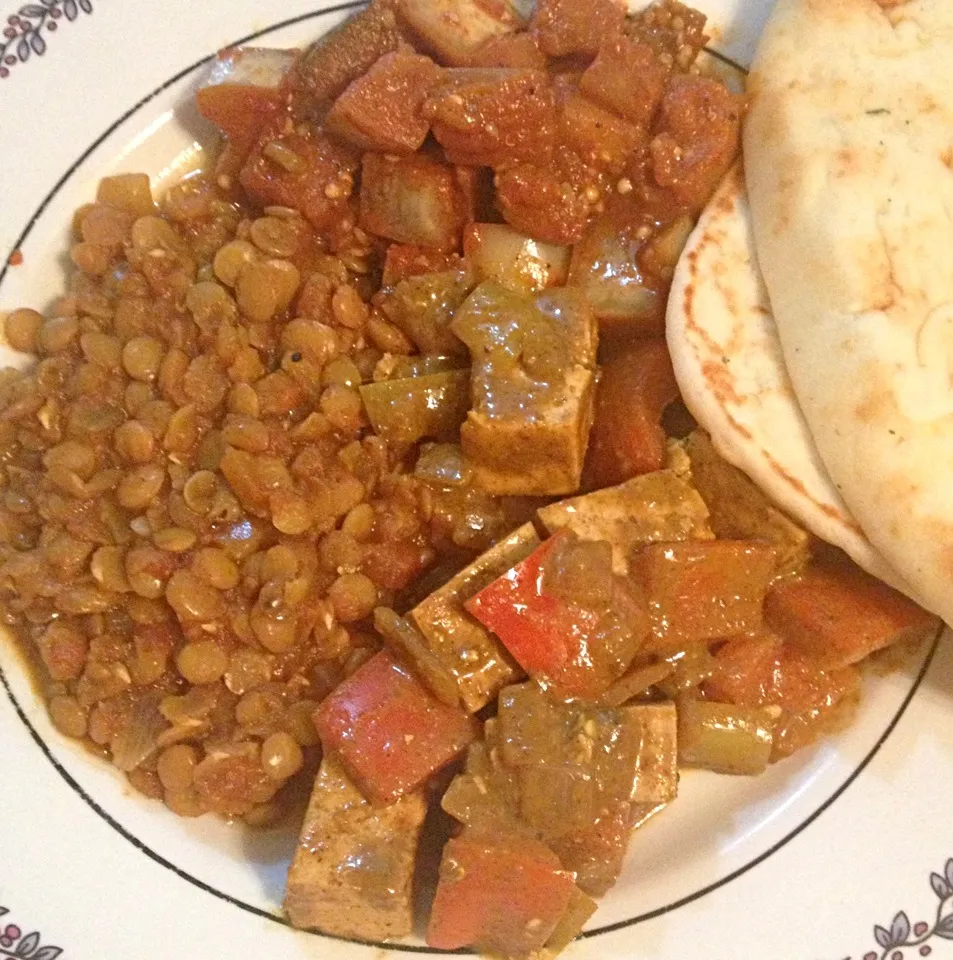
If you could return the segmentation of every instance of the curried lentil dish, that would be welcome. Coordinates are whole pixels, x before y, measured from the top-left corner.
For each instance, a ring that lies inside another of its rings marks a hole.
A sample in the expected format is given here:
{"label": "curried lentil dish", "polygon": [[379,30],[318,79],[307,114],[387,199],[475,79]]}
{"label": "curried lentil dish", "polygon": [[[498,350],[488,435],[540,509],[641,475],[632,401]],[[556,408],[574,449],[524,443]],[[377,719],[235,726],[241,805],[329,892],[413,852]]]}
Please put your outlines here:
{"label": "curried lentil dish", "polygon": [[676,798],[680,764],[751,776],[848,720],[869,655],[935,632],[936,620],[811,538],[723,460],[682,408],[662,334],[667,284],[694,221],[737,154],[743,100],[703,69],[704,17],[672,0],[630,16],[613,0],[540,0],[526,22],[503,0],[379,0],[304,51],[226,50],[197,94],[198,108],[223,134],[215,165],[154,199],[146,174],[108,176],[74,218],[69,289],[43,314],[25,307],[5,316],[5,340],[37,363],[0,374],[0,603],[3,619],[33,662],[54,725],[120,769],[135,788],[183,817],[217,813],[259,827],[285,816],[290,789],[303,779],[314,787],[288,880],[286,912],[294,925],[369,941],[411,933],[416,849],[429,812],[452,818],[426,938],[435,948],[474,946],[511,957],[558,953],[580,930],[619,875],[631,834]]}

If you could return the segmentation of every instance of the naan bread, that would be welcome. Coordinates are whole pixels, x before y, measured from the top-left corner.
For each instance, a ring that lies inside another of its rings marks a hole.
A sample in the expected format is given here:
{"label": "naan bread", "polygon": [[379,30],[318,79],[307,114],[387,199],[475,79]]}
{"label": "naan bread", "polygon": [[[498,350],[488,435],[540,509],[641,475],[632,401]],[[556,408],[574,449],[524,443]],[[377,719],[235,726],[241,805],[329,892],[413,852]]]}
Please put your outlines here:
{"label": "naan bread", "polygon": [[668,345],[683,400],[696,419],[710,435],[715,449],[723,458],[747,474],[776,505],[818,537],[843,549],[860,567],[907,593],[911,591],[869,542],[839,496],[818,455],[787,374],[776,327],[756,259],[743,173],[739,164],[729,172],[700,219],[677,266],[668,303],[666,329]]}
{"label": "naan bread", "polygon": [[929,607],[953,623],[953,179],[953,4],[948,0],[920,0],[890,4],[873,0],[780,0],[767,26],[750,80],[751,105],[744,132],[745,168],[759,258],[779,331],[786,365],[818,451],[830,477],[869,539]]}

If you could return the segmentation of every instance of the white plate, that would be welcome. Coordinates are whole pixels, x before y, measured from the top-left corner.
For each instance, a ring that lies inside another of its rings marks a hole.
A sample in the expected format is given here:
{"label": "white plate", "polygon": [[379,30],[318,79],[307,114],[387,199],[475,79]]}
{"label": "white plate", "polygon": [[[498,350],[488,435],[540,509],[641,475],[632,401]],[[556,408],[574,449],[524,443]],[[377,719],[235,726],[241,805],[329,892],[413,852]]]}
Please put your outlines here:
{"label": "white plate", "polygon": [[[750,781],[695,773],[684,776],[678,803],[634,838],[625,873],[566,960],[710,960],[886,958],[953,955],[953,861],[953,828],[945,801],[953,791],[953,649],[943,643],[898,674],[868,681],[861,716],[850,730]],[[284,868],[295,838],[291,832],[243,833],[212,818],[183,821],[129,791],[120,776],[53,732],[9,643],[0,647],[0,958],[79,960],[297,960],[374,960],[427,950],[418,940],[381,949],[293,931],[281,922],[279,908]],[[0,46],[0,263],[17,249],[24,261],[0,272],[0,309],[45,304],[60,288],[67,227],[73,208],[91,198],[99,177],[120,170],[147,170],[160,183],[195,164],[205,130],[188,104],[201,65],[215,50],[244,38],[275,46],[303,45],[346,14],[340,5],[292,0],[274,6],[248,0],[35,0],[3,24],[20,33]],[[713,20],[716,50],[748,63],[771,0],[708,0],[700,5]]]}

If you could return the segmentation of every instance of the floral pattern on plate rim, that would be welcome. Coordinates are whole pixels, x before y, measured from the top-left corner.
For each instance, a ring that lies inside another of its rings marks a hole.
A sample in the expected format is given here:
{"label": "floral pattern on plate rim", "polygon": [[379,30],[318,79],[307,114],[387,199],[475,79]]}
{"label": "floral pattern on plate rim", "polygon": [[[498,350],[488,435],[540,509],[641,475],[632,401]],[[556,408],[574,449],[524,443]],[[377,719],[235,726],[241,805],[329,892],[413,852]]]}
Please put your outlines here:
{"label": "floral pattern on plate rim", "polygon": [[[912,960],[916,957],[928,957],[934,950],[927,942],[934,938],[949,941],[953,940],[953,857],[946,861],[942,873],[933,872],[930,876],[930,885],[939,902],[932,925],[922,920],[912,924],[906,912],[901,909],[887,926],[875,925],[873,929],[873,937],[880,949],[870,951],[858,956],[857,960]],[[844,960],[853,960],[849,956]]]}
{"label": "floral pattern on plate rim", "polygon": [[[39,932],[23,933],[20,927],[14,924],[0,924],[0,957],[18,960],[56,960],[63,952],[62,948],[51,945],[41,946],[41,937]],[[8,908],[0,906],[0,918],[9,912]]]}
{"label": "floral pattern on plate rim", "polygon": [[93,10],[92,0],[39,0],[35,3],[28,3],[6,18],[0,39],[0,80],[10,76],[11,68],[36,56],[43,56],[47,49],[47,36],[57,31],[60,21],[73,22],[81,13],[92,14]]}

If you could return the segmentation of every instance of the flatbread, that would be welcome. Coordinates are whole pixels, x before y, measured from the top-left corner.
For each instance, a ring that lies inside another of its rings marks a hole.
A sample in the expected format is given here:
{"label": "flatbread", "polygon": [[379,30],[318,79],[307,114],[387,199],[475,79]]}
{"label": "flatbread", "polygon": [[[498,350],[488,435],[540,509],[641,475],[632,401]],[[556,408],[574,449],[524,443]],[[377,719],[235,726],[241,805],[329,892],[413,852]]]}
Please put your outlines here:
{"label": "flatbread", "polygon": [[911,592],[864,535],[829,478],[817,452],[787,374],[776,327],[756,258],[743,172],[737,164],[720,185],[690,237],[675,272],[667,310],[666,335],[682,398],[723,458],[747,474],[776,505],[816,536],[843,549],[858,565],[904,592]]}
{"label": "flatbread", "polygon": [[759,258],[777,323],[787,369],[821,458],[838,491],[872,543],[905,578],[928,607],[953,623],[953,165],[953,4],[948,0],[922,0],[882,5],[874,0],[779,0],[764,34],[749,83],[750,107],[744,131],[745,168]]}

